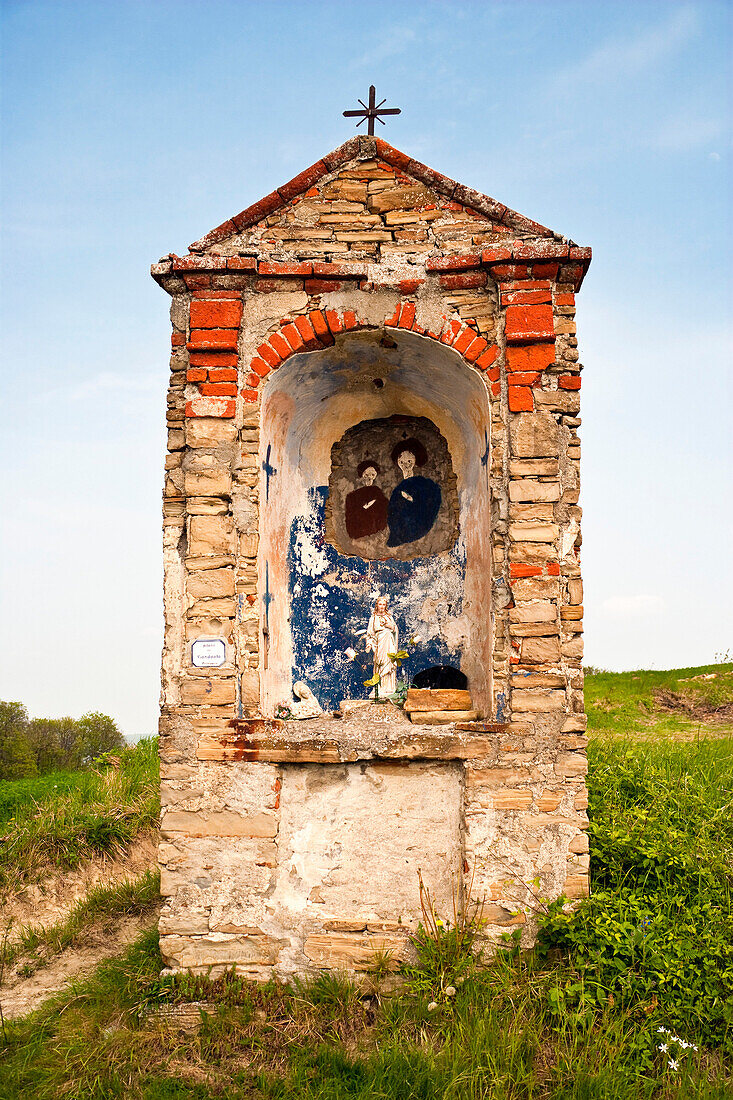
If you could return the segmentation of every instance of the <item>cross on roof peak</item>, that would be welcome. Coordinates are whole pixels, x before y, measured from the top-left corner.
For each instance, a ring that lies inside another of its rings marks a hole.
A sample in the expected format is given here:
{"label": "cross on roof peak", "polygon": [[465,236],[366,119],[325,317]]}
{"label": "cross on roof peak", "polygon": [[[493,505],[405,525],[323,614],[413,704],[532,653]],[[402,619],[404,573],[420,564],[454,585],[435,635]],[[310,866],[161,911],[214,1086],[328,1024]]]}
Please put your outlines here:
{"label": "cross on roof peak", "polygon": [[369,102],[368,106],[360,98],[359,101],[362,106],[363,110],[343,111],[344,117],[361,117],[357,127],[361,125],[364,119],[368,119],[368,135],[374,136],[374,122],[376,118],[382,125],[386,125],[380,115],[396,115],[401,113],[401,109],[397,108],[382,108],[387,99],[384,99],[377,105],[375,86],[371,85],[369,91]]}

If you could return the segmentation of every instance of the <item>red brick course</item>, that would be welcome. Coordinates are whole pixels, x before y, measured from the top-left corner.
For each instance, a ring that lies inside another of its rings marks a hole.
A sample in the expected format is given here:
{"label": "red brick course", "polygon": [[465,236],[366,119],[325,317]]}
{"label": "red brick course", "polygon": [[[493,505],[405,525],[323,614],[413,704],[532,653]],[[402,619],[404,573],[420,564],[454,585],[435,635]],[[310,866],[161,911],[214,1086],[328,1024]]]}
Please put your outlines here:
{"label": "red brick course", "polygon": [[237,370],[229,368],[221,369],[214,368],[208,371],[208,380],[213,383],[230,382],[236,382],[237,378]]}
{"label": "red brick course", "polygon": [[238,355],[234,352],[196,351],[189,352],[189,362],[191,366],[212,367],[238,367]]}
{"label": "red brick course", "polygon": [[210,329],[192,329],[188,346],[190,350],[221,349],[236,349],[238,334],[238,329],[230,329],[212,328]]}
{"label": "red brick course", "polygon": [[555,341],[553,310],[551,306],[546,304],[535,305],[511,305],[506,308],[505,334],[507,342],[520,343],[531,341]]}
{"label": "red brick course", "polygon": [[530,386],[516,386],[508,385],[508,402],[510,411],[514,412],[529,411],[533,411],[534,407],[534,401]]}
{"label": "red brick course", "polygon": [[543,371],[555,361],[555,349],[554,344],[538,343],[526,345],[508,346],[506,350],[506,366],[508,372]]}
{"label": "red brick course", "polygon": [[241,299],[218,299],[210,300],[202,298],[195,298],[191,301],[190,310],[190,323],[191,329],[238,329],[242,318],[242,304]]}
{"label": "red brick course", "polygon": [[464,274],[444,274],[440,275],[440,285],[445,290],[472,289],[486,286],[487,280],[486,272],[481,271]]}
{"label": "red brick course", "polygon": [[202,382],[199,386],[199,392],[204,396],[236,396],[237,390],[236,385],[229,382],[214,383],[210,382]]}

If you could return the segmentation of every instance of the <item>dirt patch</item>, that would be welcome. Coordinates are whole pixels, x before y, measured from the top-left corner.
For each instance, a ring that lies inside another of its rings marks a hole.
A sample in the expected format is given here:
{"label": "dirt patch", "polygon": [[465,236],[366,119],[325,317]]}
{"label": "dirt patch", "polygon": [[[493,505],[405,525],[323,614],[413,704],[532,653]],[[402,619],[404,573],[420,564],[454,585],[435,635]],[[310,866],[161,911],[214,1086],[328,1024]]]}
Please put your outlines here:
{"label": "dirt patch", "polygon": [[24,960],[19,960],[7,980],[0,989],[0,1003],[5,1019],[16,1018],[37,1009],[44,1000],[63,989],[73,980],[85,977],[103,960],[120,953],[145,930],[157,924],[158,914],[157,909],[140,916],[127,917],[90,930],[85,936],[83,942],[67,949],[28,977],[19,974]]}
{"label": "dirt patch", "polygon": [[[2,903],[2,929],[10,923],[17,927],[31,925],[49,926],[61,922],[68,914],[76,902],[84,898],[93,887],[110,886],[125,880],[136,878],[157,866],[157,833],[151,830],[136,837],[129,851],[119,856],[99,856],[87,861],[74,870],[60,871],[56,869],[40,882],[28,885],[8,896]],[[11,926],[10,941],[14,939]]]}
{"label": "dirt patch", "polygon": [[676,692],[666,689],[658,689],[654,691],[655,706],[663,713],[679,715],[694,721],[718,723],[728,723],[733,722],[733,702],[729,701],[719,705],[704,699],[700,699],[682,692]]}

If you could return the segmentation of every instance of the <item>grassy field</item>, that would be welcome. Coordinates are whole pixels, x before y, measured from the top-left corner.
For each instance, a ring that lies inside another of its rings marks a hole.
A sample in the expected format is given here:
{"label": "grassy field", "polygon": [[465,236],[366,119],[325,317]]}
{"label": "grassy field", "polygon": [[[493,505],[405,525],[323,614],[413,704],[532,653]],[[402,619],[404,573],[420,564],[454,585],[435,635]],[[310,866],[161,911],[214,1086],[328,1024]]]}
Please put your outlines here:
{"label": "grassy field", "polygon": [[[304,986],[257,988],[233,976],[215,983],[193,978],[161,978],[156,932],[152,929],[123,956],[106,961],[94,974],[23,1020],[5,1025],[0,1062],[0,1097],[150,1100],[255,1100],[377,1098],[381,1100],[645,1100],[659,1097],[722,1100],[733,1094],[733,742],[725,733],[731,665],[667,673],[592,674],[587,681],[592,738],[589,750],[590,834],[593,896],[571,913],[548,905],[537,951],[521,955],[509,938],[502,956],[487,966],[476,965],[447,928],[439,945],[443,959],[454,952],[447,971],[436,966],[436,943],[428,938],[399,993],[381,993],[378,959],[369,990],[358,990],[337,975]],[[202,1004],[198,1029],[181,1032],[162,1011],[195,1002]],[[671,701],[657,692],[674,692],[685,716],[682,728],[669,726]],[[708,708],[692,732],[685,724],[690,706]]]}
{"label": "grassy field", "polygon": [[50,774],[30,779],[0,782],[0,813],[5,811],[5,819],[0,818],[0,898],[10,890],[43,877],[51,871],[71,868],[95,853],[121,852],[141,831],[157,824],[159,809],[159,789],[157,743],[156,739],[147,739],[115,755],[120,762],[119,768]]}
{"label": "grassy field", "polygon": [[590,733],[597,736],[605,734],[640,737],[680,735],[692,738],[704,730],[706,737],[715,732],[733,733],[733,664],[728,663],[667,671],[642,670],[625,673],[613,673],[600,670],[586,670],[585,695]]}

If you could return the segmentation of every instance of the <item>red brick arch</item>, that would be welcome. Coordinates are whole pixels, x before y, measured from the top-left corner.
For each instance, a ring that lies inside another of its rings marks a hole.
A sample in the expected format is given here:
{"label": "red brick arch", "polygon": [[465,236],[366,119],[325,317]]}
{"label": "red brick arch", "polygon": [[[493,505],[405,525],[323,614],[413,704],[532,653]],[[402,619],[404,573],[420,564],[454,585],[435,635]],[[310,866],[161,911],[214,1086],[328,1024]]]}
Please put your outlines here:
{"label": "red brick arch", "polygon": [[[359,320],[353,310],[315,309],[301,315],[284,318],[277,332],[273,333],[257,350],[244,377],[241,395],[246,403],[257,402],[259,384],[289,357],[300,352],[322,349],[332,345],[336,336],[345,332],[377,327]],[[444,325],[440,333],[427,330],[416,322],[416,305],[412,300],[399,303],[393,315],[384,321],[384,326],[410,331],[437,341],[458,351],[468,364],[482,371],[487,371],[492,387],[498,386],[499,370],[494,365],[499,353],[499,347],[478,334],[474,328],[460,321],[443,318]]]}

